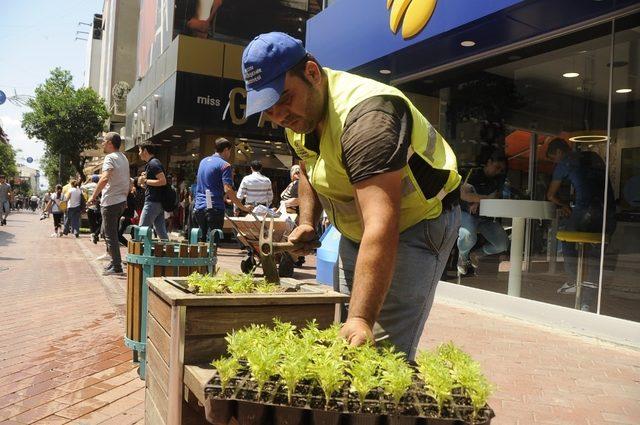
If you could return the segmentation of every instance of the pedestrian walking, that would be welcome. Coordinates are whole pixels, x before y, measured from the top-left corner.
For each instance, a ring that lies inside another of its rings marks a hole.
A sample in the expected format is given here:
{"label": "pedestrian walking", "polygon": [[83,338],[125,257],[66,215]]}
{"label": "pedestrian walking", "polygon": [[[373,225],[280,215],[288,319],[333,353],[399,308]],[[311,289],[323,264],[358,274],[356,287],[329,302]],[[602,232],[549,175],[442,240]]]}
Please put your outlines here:
{"label": "pedestrian walking", "polygon": [[283,33],[274,32],[257,36],[243,51],[242,66],[247,92],[246,117],[263,111],[267,118],[286,128],[288,141],[302,161],[299,188],[299,224],[288,237],[291,242],[309,242],[304,252],[309,252],[317,239],[316,224],[324,207],[331,222],[342,234],[339,252],[340,290],[351,295],[341,335],[353,346],[373,340],[387,339],[412,360],[432,304],[436,287],[456,239],[460,222],[459,185],[461,178],[456,169],[456,156],[444,139],[403,93],[394,87],[352,74],[322,67],[314,57],[306,51],[301,42]]}
{"label": "pedestrian walking", "polygon": [[105,268],[104,275],[123,274],[118,234],[119,220],[126,206],[126,201],[130,183],[129,168],[129,162],[123,153],[119,151],[121,144],[121,136],[115,132],[109,132],[102,139],[103,150],[106,155],[103,163],[102,172],[96,188],[87,204],[90,206],[96,203],[98,194],[101,193],[102,230],[104,234],[108,252],[111,257],[111,261]]}
{"label": "pedestrian walking", "polygon": [[[93,243],[97,244],[99,237],[102,223],[100,209],[100,195],[98,192],[95,204],[87,206],[87,218],[88,220]],[[87,182],[81,187],[87,195],[88,199],[91,199],[97,186],[100,176],[95,174],[88,177]]]}
{"label": "pedestrian walking", "polygon": [[162,199],[167,180],[162,163],[155,157],[157,146],[148,141],[139,144],[139,155],[142,160],[146,162],[145,170],[138,179],[139,185],[145,188],[145,201],[140,220],[140,226],[145,226],[152,227],[160,240],[168,240],[165,219],[165,212],[162,205]]}
{"label": "pedestrian walking", "polygon": [[231,156],[233,145],[230,141],[224,138],[218,138],[215,142],[216,153],[203,159],[200,163],[198,169],[195,198],[194,215],[201,230],[201,240],[206,242],[210,230],[217,229],[223,229],[225,213],[225,204],[224,197],[227,196],[236,207],[245,212],[250,212],[252,208],[244,206],[238,198],[233,188],[232,167],[227,161]]}
{"label": "pedestrian walking", "polygon": [[6,220],[11,208],[11,185],[7,182],[4,175],[0,175],[0,226],[3,226],[7,224]]}
{"label": "pedestrian walking", "polygon": [[251,161],[250,166],[252,173],[244,177],[239,185],[238,198],[246,205],[253,206],[262,205],[269,207],[273,200],[273,194],[271,180],[261,173],[262,165],[260,161],[256,160]]}
{"label": "pedestrian walking", "polygon": [[62,192],[62,185],[56,185],[54,193],[50,196],[50,200],[45,209],[46,211],[50,211],[53,218],[54,231],[51,235],[51,237],[60,237],[62,234],[62,222],[64,213],[64,209],[66,209],[66,203],[64,200],[64,196]]}
{"label": "pedestrian walking", "polygon": [[127,196],[126,207],[120,219],[118,233],[118,237],[119,241],[122,246],[126,247],[128,246],[128,242],[124,235],[127,227],[133,224],[133,219],[136,213],[136,188],[134,184],[135,179],[131,178],[130,188],[129,192]]}
{"label": "pedestrian walking", "polygon": [[74,179],[70,181],[71,188],[66,196],[67,204],[67,211],[65,219],[63,235],[66,235],[70,233],[74,234],[76,238],[79,238],[80,223],[82,202],[83,195],[81,190],[78,186],[78,181]]}

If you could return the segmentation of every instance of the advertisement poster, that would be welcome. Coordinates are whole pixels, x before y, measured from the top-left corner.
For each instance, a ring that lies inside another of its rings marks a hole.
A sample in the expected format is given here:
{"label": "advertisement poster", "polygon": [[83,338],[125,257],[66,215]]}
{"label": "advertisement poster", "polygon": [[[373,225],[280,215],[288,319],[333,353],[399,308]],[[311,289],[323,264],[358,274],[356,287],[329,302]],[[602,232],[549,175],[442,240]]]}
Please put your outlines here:
{"label": "advertisement poster", "polygon": [[318,10],[319,0],[175,0],[174,35],[183,34],[203,38],[211,38],[224,39],[225,37],[242,40],[249,40],[261,33],[273,31],[282,31],[304,40],[306,20],[310,17],[310,11],[314,12]]}

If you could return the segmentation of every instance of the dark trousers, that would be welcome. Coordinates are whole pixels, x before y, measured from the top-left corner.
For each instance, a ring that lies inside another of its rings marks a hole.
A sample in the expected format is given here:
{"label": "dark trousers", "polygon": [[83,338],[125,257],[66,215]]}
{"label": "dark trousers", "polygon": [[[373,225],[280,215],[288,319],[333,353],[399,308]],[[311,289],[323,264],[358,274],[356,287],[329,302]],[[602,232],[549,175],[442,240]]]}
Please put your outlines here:
{"label": "dark trousers", "polygon": [[121,258],[118,235],[119,220],[126,206],[126,201],[118,204],[107,206],[101,206],[102,222],[102,227],[108,251],[111,257],[114,268],[121,269]]}
{"label": "dark trousers", "polygon": [[91,234],[98,236],[100,232],[101,226],[101,214],[99,209],[93,210],[95,209],[87,208],[87,217],[89,222],[90,230]]}
{"label": "dark trousers", "polygon": [[132,220],[131,217],[123,216],[120,218],[120,222],[118,232],[118,237],[119,241],[122,245],[126,247],[128,246],[128,242],[126,238],[124,236],[124,231],[125,233],[127,227],[130,225]]}
{"label": "dark trousers", "polygon": [[199,227],[201,231],[201,241],[206,242],[209,232],[214,229],[218,229],[222,230],[224,223],[224,210],[220,210],[213,208],[212,209],[200,210],[194,210],[194,214]]}

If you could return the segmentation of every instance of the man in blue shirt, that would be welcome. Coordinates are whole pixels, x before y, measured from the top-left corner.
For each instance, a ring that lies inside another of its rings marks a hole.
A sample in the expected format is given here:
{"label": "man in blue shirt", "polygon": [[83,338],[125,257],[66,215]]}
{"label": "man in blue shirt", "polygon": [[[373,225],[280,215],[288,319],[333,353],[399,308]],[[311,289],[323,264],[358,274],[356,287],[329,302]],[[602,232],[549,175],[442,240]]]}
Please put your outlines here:
{"label": "man in blue shirt", "polygon": [[[609,184],[605,232],[611,235],[615,226],[615,203],[613,197],[613,191],[607,179],[604,161],[593,151],[572,152],[567,142],[558,138],[550,142],[547,151],[547,157],[556,164],[550,185],[547,191],[547,199],[557,205],[560,209],[561,220],[560,225],[564,230],[582,232],[601,233],[605,209],[605,181]],[[596,245],[585,246],[585,258],[587,266],[585,280],[582,284],[585,290],[582,296],[582,309],[588,311],[591,307],[595,298],[598,283],[600,246]],[[577,267],[577,251],[574,243],[568,243],[562,242],[565,272],[569,275],[571,280],[563,284],[557,292],[563,294],[573,294],[577,291],[575,286]],[[573,202],[561,199],[558,193],[563,181],[568,181],[573,189]]]}
{"label": "man in blue shirt", "polygon": [[195,201],[194,214],[197,222],[202,232],[201,240],[206,241],[209,231],[213,229],[223,229],[225,206],[224,200],[225,194],[241,211],[250,212],[250,208],[245,207],[237,197],[233,188],[232,167],[227,161],[232,155],[233,144],[225,138],[218,138],[215,142],[216,153],[202,160],[199,165],[197,176],[196,190],[194,196]]}

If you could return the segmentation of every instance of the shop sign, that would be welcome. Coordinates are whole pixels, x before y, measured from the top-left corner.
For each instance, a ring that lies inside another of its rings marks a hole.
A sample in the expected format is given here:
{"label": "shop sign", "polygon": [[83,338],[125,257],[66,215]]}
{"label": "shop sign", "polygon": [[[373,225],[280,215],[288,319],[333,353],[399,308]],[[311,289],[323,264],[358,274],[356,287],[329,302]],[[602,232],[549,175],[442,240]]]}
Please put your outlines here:
{"label": "shop sign", "polygon": [[242,81],[229,79],[217,78],[195,74],[179,72],[177,78],[176,103],[175,110],[174,125],[198,128],[208,131],[221,131],[229,133],[240,133],[244,135],[259,136],[266,136],[283,138],[283,130],[270,120],[263,114],[245,118],[246,102],[246,91]]}
{"label": "shop sign", "polygon": [[424,28],[431,18],[437,4],[437,0],[387,0],[387,7],[390,11],[389,23],[391,31],[396,34],[402,21],[402,38],[408,39],[420,33]]}

